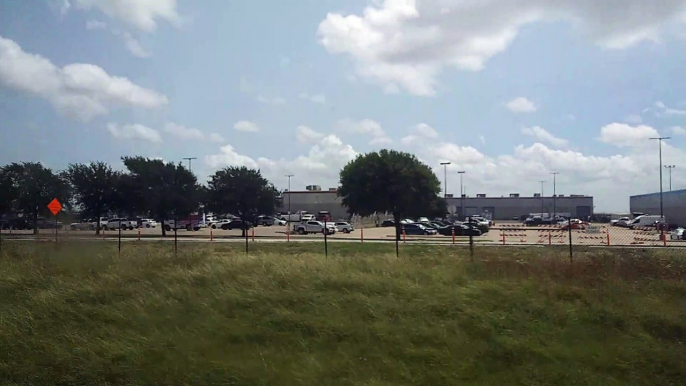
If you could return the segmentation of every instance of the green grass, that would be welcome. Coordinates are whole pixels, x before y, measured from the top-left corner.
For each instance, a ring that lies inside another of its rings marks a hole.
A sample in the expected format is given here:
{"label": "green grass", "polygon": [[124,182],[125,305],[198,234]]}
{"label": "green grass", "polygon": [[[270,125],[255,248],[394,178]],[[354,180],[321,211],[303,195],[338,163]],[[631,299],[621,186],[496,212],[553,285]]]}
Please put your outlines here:
{"label": "green grass", "polygon": [[5,385],[172,385],[391,385],[412,384],[435,385],[682,385],[686,382],[686,255],[677,251],[591,250],[578,252],[571,267],[564,248],[478,248],[476,262],[470,262],[467,248],[403,245],[401,258],[396,258],[393,244],[331,244],[329,258],[324,258],[320,244],[253,244],[251,254],[245,255],[240,244],[180,244],[178,259],[168,243],[125,244],[120,258],[115,245],[98,242],[70,244],[4,242],[0,256],[0,384]]}

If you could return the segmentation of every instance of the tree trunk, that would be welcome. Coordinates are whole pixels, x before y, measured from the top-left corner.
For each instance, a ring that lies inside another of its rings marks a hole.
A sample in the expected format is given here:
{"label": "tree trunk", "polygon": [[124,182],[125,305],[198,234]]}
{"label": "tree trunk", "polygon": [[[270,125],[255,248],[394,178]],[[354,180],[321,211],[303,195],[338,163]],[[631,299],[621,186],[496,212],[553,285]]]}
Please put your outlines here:
{"label": "tree trunk", "polygon": [[394,218],[396,235],[395,239],[396,253],[396,257],[400,256],[399,255],[399,245],[401,230],[400,217],[400,213],[398,212],[394,212],[393,214]]}
{"label": "tree trunk", "polygon": [[100,235],[101,227],[100,221],[101,215],[101,213],[100,212],[96,212],[96,235]]}
{"label": "tree trunk", "polygon": [[36,208],[33,213],[33,234],[36,235],[38,234],[38,226],[37,222],[38,216],[38,212]]}
{"label": "tree trunk", "polygon": [[162,224],[161,228],[162,232],[162,237],[166,237],[166,217],[163,217],[162,220]]}

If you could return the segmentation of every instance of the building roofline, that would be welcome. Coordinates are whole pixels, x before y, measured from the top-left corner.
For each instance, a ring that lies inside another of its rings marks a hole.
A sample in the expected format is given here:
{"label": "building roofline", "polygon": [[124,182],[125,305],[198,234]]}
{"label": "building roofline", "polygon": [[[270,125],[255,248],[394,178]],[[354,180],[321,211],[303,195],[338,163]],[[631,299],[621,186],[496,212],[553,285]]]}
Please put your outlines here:
{"label": "building roofline", "polygon": [[[655,196],[659,197],[660,196],[660,192],[654,192],[656,193],[651,193],[636,195],[630,196],[630,199],[635,198],[642,198]],[[666,196],[676,195],[686,193],[686,189],[682,189],[680,190],[676,190],[663,192],[663,197]]]}

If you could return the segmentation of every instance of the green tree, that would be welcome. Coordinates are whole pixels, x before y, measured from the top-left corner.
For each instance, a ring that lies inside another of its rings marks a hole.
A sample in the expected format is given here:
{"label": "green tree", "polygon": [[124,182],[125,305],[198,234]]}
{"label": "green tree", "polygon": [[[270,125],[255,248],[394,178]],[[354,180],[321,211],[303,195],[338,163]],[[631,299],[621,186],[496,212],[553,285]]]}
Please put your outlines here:
{"label": "green tree", "polygon": [[118,210],[131,214],[135,213],[139,214],[146,213],[162,221],[162,235],[166,236],[165,221],[169,219],[182,219],[198,209],[201,199],[200,194],[201,188],[194,174],[180,164],[169,163],[159,160],[139,157],[123,157],[122,159],[130,174],[122,176],[119,186]]}
{"label": "green tree", "polygon": [[[221,215],[232,214],[240,216],[243,221],[248,221],[254,224],[258,215],[264,214],[272,214],[275,210],[278,193],[272,184],[262,176],[260,171],[243,167],[230,167],[218,171],[209,178],[207,194],[207,205],[209,210]],[[245,236],[245,227],[243,227],[243,236]]]}
{"label": "green tree", "polygon": [[0,218],[12,211],[16,200],[18,191],[18,187],[14,183],[13,179],[6,166],[2,166],[4,167],[0,167]]}
{"label": "green tree", "polygon": [[401,235],[400,220],[405,217],[430,216],[442,211],[441,215],[445,215],[446,202],[438,196],[441,190],[439,180],[430,168],[421,162],[412,154],[390,150],[383,150],[358,156],[355,160],[348,163],[340,172],[340,186],[338,193],[349,213],[367,216],[377,213],[392,213],[396,226],[396,245]]}
{"label": "green tree", "polygon": [[89,164],[70,164],[65,174],[72,187],[74,195],[74,202],[80,207],[82,215],[95,218],[96,220],[96,234],[100,234],[100,223],[99,219],[110,211],[115,209],[118,185],[121,173],[114,170],[108,164],[101,162],[92,162]]}
{"label": "green tree", "polygon": [[11,186],[15,187],[13,208],[27,217],[33,226],[34,234],[38,234],[38,221],[39,215],[52,215],[46,207],[55,197],[59,200],[65,208],[69,208],[71,204],[70,188],[68,182],[61,176],[55,173],[50,169],[44,167],[41,163],[25,162],[23,163],[13,163],[4,167],[3,170],[4,178],[11,181]]}

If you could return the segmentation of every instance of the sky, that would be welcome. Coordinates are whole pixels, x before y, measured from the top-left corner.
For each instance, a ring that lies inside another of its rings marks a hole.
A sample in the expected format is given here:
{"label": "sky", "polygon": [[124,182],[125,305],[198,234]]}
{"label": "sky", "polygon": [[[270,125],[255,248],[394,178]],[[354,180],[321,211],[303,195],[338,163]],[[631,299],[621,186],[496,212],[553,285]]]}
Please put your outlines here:
{"label": "sky", "polygon": [[[528,197],[542,190],[547,197],[553,191],[553,172],[557,172],[556,193],[594,195],[595,212],[621,212],[629,210],[629,196],[660,190],[658,142],[648,138],[668,136],[662,147],[663,165],[673,165],[672,189],[686,188],[686,18],[686,0],[394,0],[205,0],[9,0],[0,2],[0,164],[37,160],[58,171],[70,164],[104,160],[120,170],[122,156],[140,155],[176,163],[193,156],[192,170],[203,182],[216,170],[232,165],[257,168],[280,189],[288,188],[286,174],[293,174],[291,190],[302,190],[306,185],[337,186],[339,170],[357,155],[386,148],[409,152],[433,168],[443,185],[445,172],[440,162],[451,162],[447,169],[448,193],[460,194],[459,171],[464,171],[464,192],[498,197],[516,192]],[[663,187],[669,191],[669,172],[664,168]]]}

